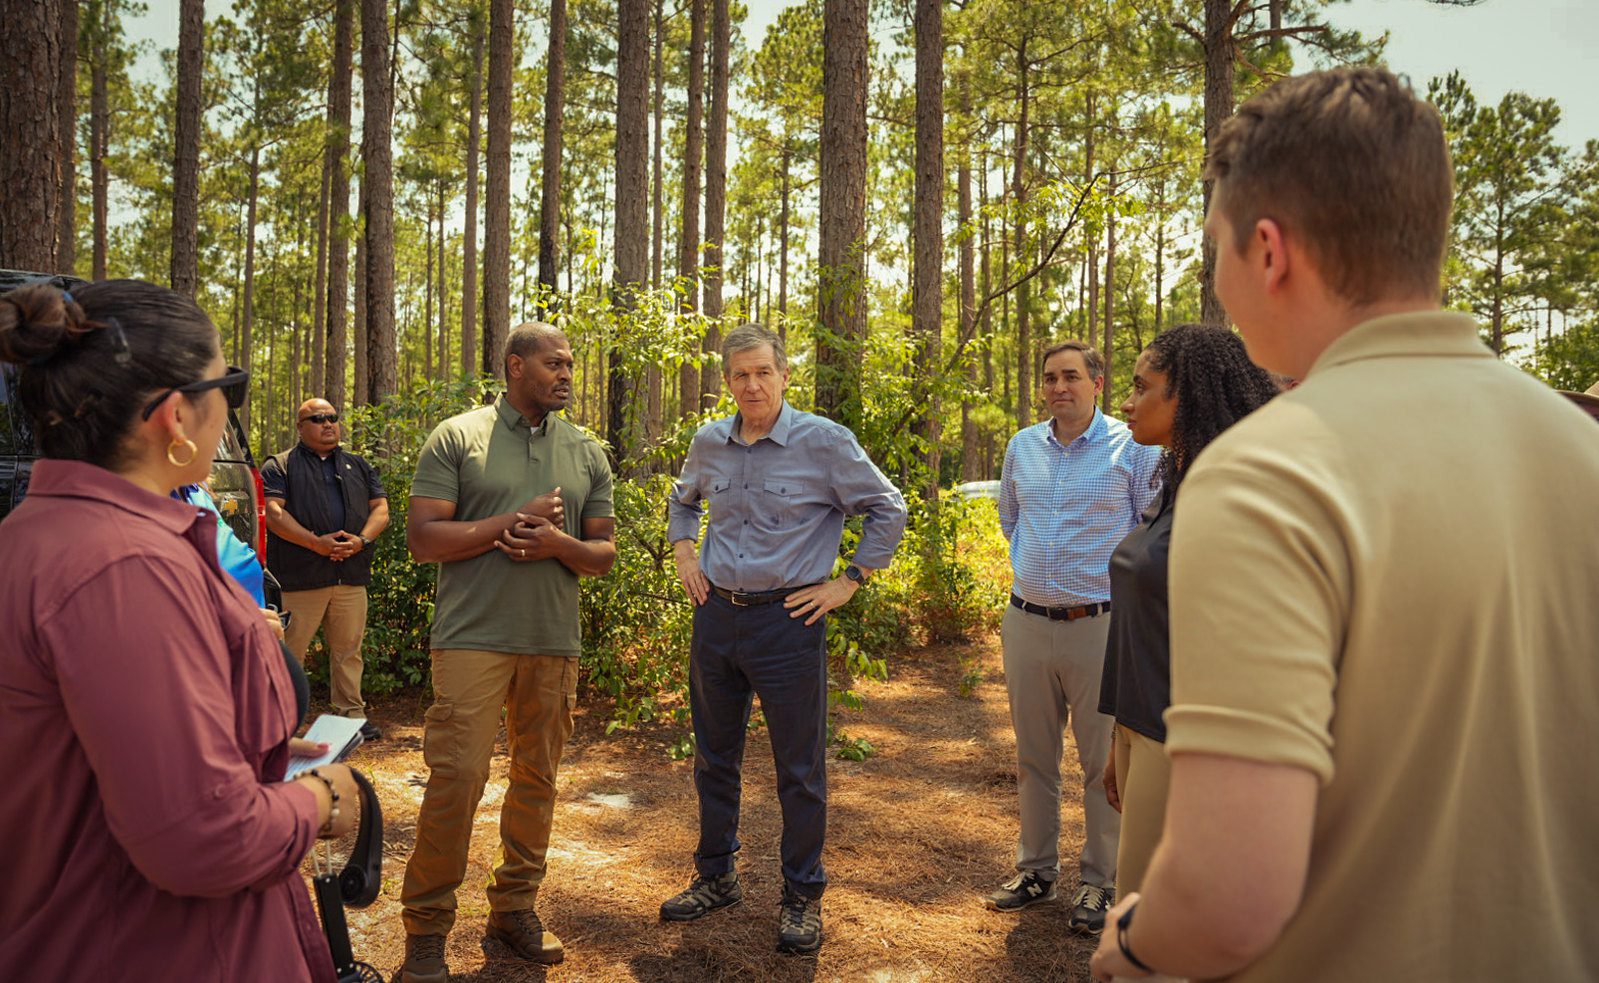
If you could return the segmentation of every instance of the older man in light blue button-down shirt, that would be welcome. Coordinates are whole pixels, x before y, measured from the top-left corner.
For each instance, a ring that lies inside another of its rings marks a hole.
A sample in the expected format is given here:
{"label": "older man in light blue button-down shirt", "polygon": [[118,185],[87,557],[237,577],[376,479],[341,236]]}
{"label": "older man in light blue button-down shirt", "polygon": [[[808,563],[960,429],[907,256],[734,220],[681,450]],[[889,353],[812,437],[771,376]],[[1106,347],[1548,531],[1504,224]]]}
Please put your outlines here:
{"label": "older man in light blue button-down shirt", "polygon": [[[826,821],[825,741],[827,704],[825,614],[849,600],[873,571],[889,565],[903,532],[907,515],[902,495],[868,458],[850,430],[826,418],[796,410],[782,399],[789,373],[779,337],[757,324],[731,330],[723,347],[724,377],[740,409],[734,417],[709,423],[697,433],[667,507],[679,576],[695,608],[690,658],[690,696],[696,742],[695,779],[700,801],[700,841],[695,856],[698,875],[688,889],[662,905],[661,916],[668,921],[689,921],[742,898],[735,863],[742,758],[752,693],[760,695],[775,757],[784,827],[780,852],[785,885],[778,944],[780,951],[814,952],[821,944],[821,896],[827,882],[821,860]],[[865,515],[862,539],[843,575],[834,577],[845,518],[849,515]],[[711,513],[702,551],[695,553],[704,504]]]}

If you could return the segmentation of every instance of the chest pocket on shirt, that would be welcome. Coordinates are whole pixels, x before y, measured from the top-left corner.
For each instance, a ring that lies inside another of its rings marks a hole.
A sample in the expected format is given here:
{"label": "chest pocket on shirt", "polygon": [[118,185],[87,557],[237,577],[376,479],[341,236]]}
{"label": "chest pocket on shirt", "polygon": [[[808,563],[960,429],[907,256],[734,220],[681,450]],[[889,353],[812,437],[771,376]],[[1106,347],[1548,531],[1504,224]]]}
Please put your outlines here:
{"label": "chest pocket on shirt", "polygon": [[779,526],[792,525],[795,520],[794,509],[803,499],[805,488],[804,484],[793,479],[767,479],[762,484],[761,504],[773,524]]}
{"label": "chest pocket on shirt", "polygon": [[730,478],[717,478],[710,481],[709,493],[708,497],[713,499],[725,493],[730,488],[732,483]]}

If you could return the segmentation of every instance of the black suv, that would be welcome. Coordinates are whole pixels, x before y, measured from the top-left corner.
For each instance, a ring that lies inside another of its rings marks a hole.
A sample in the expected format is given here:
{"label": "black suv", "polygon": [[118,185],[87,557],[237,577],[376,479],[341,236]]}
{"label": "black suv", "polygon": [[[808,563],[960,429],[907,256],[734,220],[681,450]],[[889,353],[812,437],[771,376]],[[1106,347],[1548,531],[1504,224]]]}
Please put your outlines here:
{"label": "black suv", "polygon": [[[242,541],[252,546],[264,561],[266,535],[263,486],[248,445],[246,435],[231,409],[229,427],[225,430],[216,457],[208,486],[223,518]],[[4,519],[25,495],[29,476],[38,453],[35,438],[27,419],[15,402],[15,366],[0,362],[0,519]],[[85,281],[72,277],[4,270],[0,270],[0,295],[21,285],[43,281],[67,290],[84,285]]]}

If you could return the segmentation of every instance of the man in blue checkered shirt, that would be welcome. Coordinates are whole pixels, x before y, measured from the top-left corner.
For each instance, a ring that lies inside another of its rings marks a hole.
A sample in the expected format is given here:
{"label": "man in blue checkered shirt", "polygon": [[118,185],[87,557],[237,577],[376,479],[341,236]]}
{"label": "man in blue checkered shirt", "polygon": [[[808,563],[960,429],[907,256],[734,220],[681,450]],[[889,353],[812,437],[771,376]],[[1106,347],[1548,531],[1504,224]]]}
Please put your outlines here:
{"label": "man in blue checkered shirt", "polygon": [[1109,559],[1121,539],[1135,527],[1157,492],[1155,474],[1161,449],[1136,444],[1126,426],[1103,415],[1095,406],[1105,384],[1103,358],[1094,348],[1077,340],[1049,347],[1041,362],[1042,395],[1051,418],[1020,431],[1009,443],[1002,472],[999,505],[1001,525],[1009,543],[1014,577],[1011,599],[1002,623],[1003,657],[1017,747],[1020,830],[1015,877],[988,897],[989,906],[1011,912],[1055,897],[1059,865],[1060,795],[1064,728],[1069,719],[1083,772],[1085,839],[1069,924],[1074,931],[1099,932],[1113,901],[1120,819],[1098,781],[1111,746],[1112,718],[1098,712],[1098,697],[1110,619]]}

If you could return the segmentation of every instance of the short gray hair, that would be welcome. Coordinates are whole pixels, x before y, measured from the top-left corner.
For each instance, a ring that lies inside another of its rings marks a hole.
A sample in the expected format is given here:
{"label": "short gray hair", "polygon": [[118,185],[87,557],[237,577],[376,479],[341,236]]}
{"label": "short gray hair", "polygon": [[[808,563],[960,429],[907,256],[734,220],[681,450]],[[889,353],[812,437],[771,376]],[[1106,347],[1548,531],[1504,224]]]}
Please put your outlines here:
{"label": "short gray hair", "polygon": [[762,324],[747,321],[729,331],[722,344],[721,354],[724,378],[732,355],[770,345],[778,372],[786,371],[788,367],[786,353],[782,340],[778,335]]}

